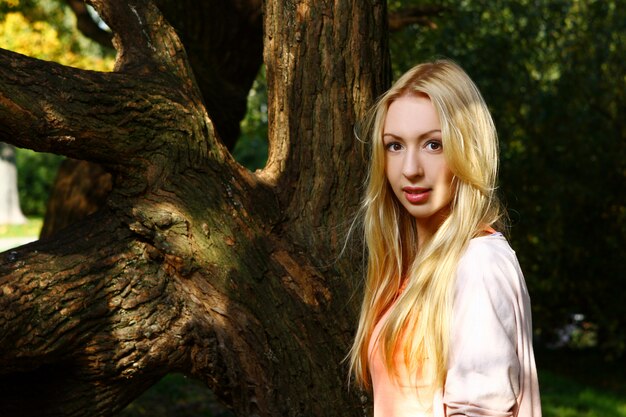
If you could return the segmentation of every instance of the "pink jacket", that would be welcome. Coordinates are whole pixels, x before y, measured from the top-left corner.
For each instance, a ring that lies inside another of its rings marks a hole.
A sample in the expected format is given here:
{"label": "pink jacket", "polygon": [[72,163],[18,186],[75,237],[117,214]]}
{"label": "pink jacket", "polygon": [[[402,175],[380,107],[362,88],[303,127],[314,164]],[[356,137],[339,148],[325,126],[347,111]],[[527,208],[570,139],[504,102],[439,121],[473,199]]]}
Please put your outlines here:
{"label": "pink jacket", "polygon": [[[433,401],[424,401],[419,394],[419,387],[409,381],[409,376],[399,370],[400,383],[393,383],[383,366],[375,343],[370,343],[370,369],[374,393],[374,417],[405,417],[414,416],[451,417],[455,416],[532,417],[542,417],[536,369],[532,345],[532,334],[530,301],[522,273],[515,254],[504,237],[498,233],[488,236],[472,239],[458,266],[453,305],[450,350],[445,387],[442,392],[437,392]],[[374,341],[380,330],[376,325],[372,339]]]}

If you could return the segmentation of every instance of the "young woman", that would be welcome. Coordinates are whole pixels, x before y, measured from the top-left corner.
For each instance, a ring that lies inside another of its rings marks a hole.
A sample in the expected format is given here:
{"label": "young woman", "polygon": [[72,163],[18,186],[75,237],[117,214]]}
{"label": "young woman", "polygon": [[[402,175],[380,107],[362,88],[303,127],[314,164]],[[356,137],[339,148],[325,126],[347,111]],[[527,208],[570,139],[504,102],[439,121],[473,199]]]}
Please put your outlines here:
{"label": "young woman", "polygon": [[498,147],[495,127],[481,94],[466,73],[454,63],[443,60],[419,65],[404,74],[378,102],[371,114],[367,130],[371,139],[371,158],[363,207],[364,231],[368,254],[365,294],[357,333],[351,352],[351,367],[358,381],[374,391],[374,417],[471,416],[498,416],[541,417],[539,394],[532,343],[530,301],[516,256],[501,233],[503,211],[495,194],[498,163]]}

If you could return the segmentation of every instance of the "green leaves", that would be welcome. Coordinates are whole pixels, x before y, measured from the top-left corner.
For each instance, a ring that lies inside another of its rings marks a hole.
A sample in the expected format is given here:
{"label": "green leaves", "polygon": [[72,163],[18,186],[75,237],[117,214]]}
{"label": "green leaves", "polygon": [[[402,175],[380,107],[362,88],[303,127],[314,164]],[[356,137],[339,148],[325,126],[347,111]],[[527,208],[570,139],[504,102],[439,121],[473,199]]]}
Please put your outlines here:
{"label": "green leaves", "polygon": [[43,217],[45,213],[48,197],[58,169],[63,157],[57,155],[45,153],[38,153],[30,150],[17,148],[16,161],[18,176],[18,189],[20,197],[20,205],[25,215],[32,216]]}
{"label": "green leaves", "polygon": [[533,298],[536,326],[545,336],[571,313],[583,312],[602,329],[600,343],[617,354],[623,353],[623,337],[608,329],[626,325],[626,306],[616,292],[622,293],[626,239],[626,126],[623,116],[626,112],[626,10],[615,1],[552,0],[526,1],[500,0],[468,2],[438,1],[447,9],[441,17],[435,17],[436,28],[413,25],[391,35],[392,57],[396,76],[418,62],[442,56],[452,58],[464,67],[480,88],[493,114],[501,142],[501,190],[510,211],[512,243],[519,255]]}

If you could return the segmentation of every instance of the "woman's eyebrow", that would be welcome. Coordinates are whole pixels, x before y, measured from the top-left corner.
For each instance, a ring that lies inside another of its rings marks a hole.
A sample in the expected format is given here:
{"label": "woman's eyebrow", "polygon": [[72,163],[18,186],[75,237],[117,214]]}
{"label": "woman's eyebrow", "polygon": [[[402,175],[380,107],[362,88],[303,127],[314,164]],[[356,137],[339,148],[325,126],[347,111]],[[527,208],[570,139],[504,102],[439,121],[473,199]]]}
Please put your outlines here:
{"label": "woman's eyebrow", "polygon": [[389,136],[395,139],[402,139],[401,137],[392,133],[383,133],[382,137]]}
{"label": "woman's eyebrow", "polygon": [[[428,136],[434,133],[441,133],[441,130],[439,129],[433,129],[433,130],[423,133],[417,138],[420,139],[426,136]],[[383,133],[382,137],[389,136],[396,139],[403,139],[403,137],[395,134],[394,133],[386,132],[387,133]]]}

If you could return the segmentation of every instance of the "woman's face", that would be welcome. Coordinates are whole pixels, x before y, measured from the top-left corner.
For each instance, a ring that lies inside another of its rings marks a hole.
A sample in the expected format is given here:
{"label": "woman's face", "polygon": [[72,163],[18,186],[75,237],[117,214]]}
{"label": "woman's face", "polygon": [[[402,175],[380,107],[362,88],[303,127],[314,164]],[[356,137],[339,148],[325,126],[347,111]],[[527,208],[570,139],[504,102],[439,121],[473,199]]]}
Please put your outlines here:
{"label": "woman's face", "polygon": [[450,204],[453,196],[452,174],[444,157],[440,121],[431,100],[426,95],[406,95],[395,99],[389,106],[383,129],[383,142],[385,149],[385,172],[390,185],[395,195],[402,205],[417,221],[418,227],[434,233],[441,223],[448,216]]}

